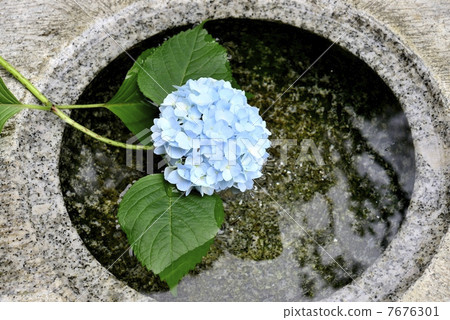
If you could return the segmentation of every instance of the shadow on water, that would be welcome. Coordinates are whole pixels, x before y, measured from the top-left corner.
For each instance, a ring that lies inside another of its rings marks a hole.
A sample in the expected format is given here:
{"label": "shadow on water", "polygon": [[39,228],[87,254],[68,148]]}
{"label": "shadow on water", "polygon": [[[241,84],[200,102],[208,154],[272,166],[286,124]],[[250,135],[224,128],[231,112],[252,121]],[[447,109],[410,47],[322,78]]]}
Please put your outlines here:
{"label": "shadow on water", "polygon": [[[208,255],[179,285],[177,299],[170,294],[167,287],[152,273],[144,269],[130,251],[114,264],[110,270],[115,276],[137,290],[161,300],[202,301],[310,301],[328,296],[357,277],[378,258],[398,231],[408,206],[414,182],[414,151],[408,123],[398,102],[390,90],[370,68],[357,58],[336,45],[284,95],[276,100],[330,44],[328,40],[290,26],[264,21],[228,19],[207,22],[206,28],[229,51],[234,75],[242,89],[255,94],[249,103],[259,107],[272,133],[271,139],[285,139],[282,145],[274,145],[269,151],[271,156],[264,169],[264,176],[256,181],[254,190],[236,195],[223,194],[226,219]],[[89,250],[104,266],[109,266],[129,247],[126,238],[118,225],[116,217],[120,193],[131,183],[145,174],[125,165],[125,151],[98,143],[70,128],[65,128],[60,163],[61,184],[68,212],[75,227]],[[80,98],[79,103],[96,103],[108,100],[116,91],[132,61],[125,55],[121,55],[98,74]],[[101,134],[125,142],[131,135],[116,117],[104,110],[89,112],[76,110],[72,114],[74,119]],[[130,51],[135,57],[146,48],[154,46],[182,29],[178,28],[156,36],[138,45]]]}

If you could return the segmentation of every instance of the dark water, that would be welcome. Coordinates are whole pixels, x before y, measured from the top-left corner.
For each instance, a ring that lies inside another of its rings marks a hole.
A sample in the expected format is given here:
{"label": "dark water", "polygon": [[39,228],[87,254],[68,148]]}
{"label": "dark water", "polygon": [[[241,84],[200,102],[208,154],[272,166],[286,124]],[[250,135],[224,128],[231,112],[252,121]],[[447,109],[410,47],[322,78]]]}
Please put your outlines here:
{"label": "dark water", "polygon": [[[171,297],[166,285],[150,272],[145,271],[130,250],[109,269],[115,276],[137,290],[161,300],[202,301],[309,301],[326,297],[359,276],[386,248],[400,226],[409,203],[414,181],[414,152],[409,126],[398,102],[390,90],[372,70],[357,58],[336,45],[285,93],[290,86],[331,43],[327,40],[290,26],[268,22],[231,19],[207,22],[206,29],[228,49],[235,78],[243,89],[254,94],[249,104],[259,107],[272,133],[273,146],[269,151],[271,156],[264,170],[264,176],[256,181],[254,189],[236,196],[224,195],[226,220],[208,255],[198,267],[178,285],[178,298]],[[60,164],[61,183],[66,204],[73,223],[89,250],[104,266],[109,267],[129,246],[116,218],[119,195],[126,187],[145,173],[126,165],[126,154],[124,150],[104,145],[68,127],[64,133]],[[126,55],[121,55],[99,74],[84,92],[78,103],[97,103],[107,101],[116,91],[132,62]],[[125,142],[131,136],[115,116],[104,110],[78,111],[71,113],[74,119],[98,133]],[[145,49],[159,44],[167,37],[181,30],[177,29],[156,36],[129,50],[135,58]]]}

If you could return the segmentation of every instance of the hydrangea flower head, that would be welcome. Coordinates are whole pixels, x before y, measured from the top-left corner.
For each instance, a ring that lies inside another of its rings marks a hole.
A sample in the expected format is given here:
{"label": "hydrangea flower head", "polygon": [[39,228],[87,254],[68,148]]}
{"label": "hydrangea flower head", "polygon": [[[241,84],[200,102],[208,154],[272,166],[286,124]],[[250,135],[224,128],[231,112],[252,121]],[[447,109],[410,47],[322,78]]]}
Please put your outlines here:
{"label": "hydrangea flower head", "polygon": [[210,195],[215,191],[220,191],[231,188],[243,191],[253,188],[253,179],[260,178],[262,167],[268,157],[266,150],[270,145],[268,138],[270,133],[260,115],[258,109],[248,105],[244,91],[232,88],[231,82],[209,78],[201,78],[197,80],[188,80],[187,83],[168,95],[160,106],[160,117],[154,120],[154,124],[151,128],[155,154],[163,155],[168,163],[164,173],[165,179],[176,186],[181,191],[185,191],[188,195],[194,187],[202,194]]}

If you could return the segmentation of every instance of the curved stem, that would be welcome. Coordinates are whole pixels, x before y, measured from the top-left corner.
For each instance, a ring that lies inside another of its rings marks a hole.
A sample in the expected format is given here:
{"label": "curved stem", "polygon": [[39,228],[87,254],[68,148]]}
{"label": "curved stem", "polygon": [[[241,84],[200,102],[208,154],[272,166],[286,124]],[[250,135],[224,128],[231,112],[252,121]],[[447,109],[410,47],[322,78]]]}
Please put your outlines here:
{"label": "curved stem", "polygon": [[[114,104],[109,105],[103,104],[79,105],[67,106],[56,106],[25,78],[16,69],[0,56],[0,65],[5,68],[5,70],[12,74],[15,78],[31,92],[38,100],[42,102],[45,106],[29,105],[7,105],[10,106],[14,106],[22,108],[26,108],[44,110],[50,110],[67,123],[75,128],[97,140],[113,146],[129,149],[138,150],[152,150],[154,146],[138,145],[133,145],[115,141],[104,137],[97,134],[73,120],[58,108],[70,109],[81,108],[93,108],[111,106],[116,106]],[[131,104],[117,104],[117,106],[123,106]]]}
{"label": "curved stem", "polygon": [[77,129],[91,137],[97,140],[113,146],[119,147],[127,149],[140,150],[151,150],[155,148],[153,146],[139,145],[133,145],[115,141],[104,137],[97,134],[85,127],[75,121],[55,106],[51,106],[51,111],[67,123]]}
{"label": "curved stem", "polygon": [[25,78],[11,65],[5,60],[0,56],[0,65],[3,67],[10,73],[23,85],[39,100],[48,108],[44,110],[50,110],[52,103],[35,87]]}

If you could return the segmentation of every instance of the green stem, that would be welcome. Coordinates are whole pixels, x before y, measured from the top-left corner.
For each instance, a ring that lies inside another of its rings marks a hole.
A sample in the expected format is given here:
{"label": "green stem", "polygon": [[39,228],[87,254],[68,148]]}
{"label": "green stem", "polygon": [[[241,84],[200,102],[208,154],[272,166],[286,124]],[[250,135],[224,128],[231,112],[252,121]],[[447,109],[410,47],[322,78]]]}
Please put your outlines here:
{"label": "green stem", "polygon": [[115,141],[104,137],[97,134],[87,128],[76,122],[63,112],[55,106],[51,106],[51,111],[67,123],[77,129],[91,137],[97,140],[113,146],[119,147],[127,149],[140,150],[151,150],[155,147],[152,146],[140,145],[133,145]]}
{"label": "green stem", "polygon": [[[15,105],[9,104],[8,106],[13,106],[22,108],[26,108],[44,110],[50,110],[67,123],[75,128],[97,140],[113,146],[129,149],[138,150],[152,150],[154,146],[138,145],[133,145],[115,141],[104,137],[97,134],[87,128],[76,122],[58,108],[72,109],[79,108],[91,108],[106,107],[106,104],[77,105],[69,106],[54,106],[48,98],[47,98],[12,66],[0,56],[0,65],[5,68],[5,70],[12,74],[15,78],[31,92],[38,100],[42,102],[45,106],[31,105]],[[132,103],[128,104],[116,104],[119,106],[131,105]],[[107,106],[115,106],[113,103]]]}
{"label": "green stem", "polygon": [[0,56],[0,65],[3,67],[10,73],[21,83],[39,100],[47,107],[45,110],[50,110],[52,103],[35,87],[25,78],[11,65],[5,60]]}

